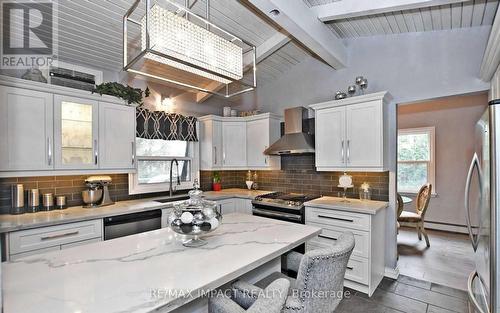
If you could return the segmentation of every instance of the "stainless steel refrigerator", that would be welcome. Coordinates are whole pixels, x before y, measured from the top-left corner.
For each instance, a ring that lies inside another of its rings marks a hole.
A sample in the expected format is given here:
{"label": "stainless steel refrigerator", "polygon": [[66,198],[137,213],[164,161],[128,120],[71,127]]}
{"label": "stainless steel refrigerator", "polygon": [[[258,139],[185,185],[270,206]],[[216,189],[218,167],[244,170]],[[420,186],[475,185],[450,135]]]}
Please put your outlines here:
{"label": "stainless steel refrigerator", "polygon": [[[500,241],[500,117],[500,97],[496,97],[489,101],[488,108],[476,125],[476,148],[471,162],[467,179],[465,195],[466,220],[475,260],[475,270],[469,275],[468,284],[468,290],[470,306],[470,312],[485,313],[495,313],[500,312],[500,251],[499,247]],[[472,194],[477,194],[476,201],[471,200]],[[492,95],[490,90],[490,99]]]}

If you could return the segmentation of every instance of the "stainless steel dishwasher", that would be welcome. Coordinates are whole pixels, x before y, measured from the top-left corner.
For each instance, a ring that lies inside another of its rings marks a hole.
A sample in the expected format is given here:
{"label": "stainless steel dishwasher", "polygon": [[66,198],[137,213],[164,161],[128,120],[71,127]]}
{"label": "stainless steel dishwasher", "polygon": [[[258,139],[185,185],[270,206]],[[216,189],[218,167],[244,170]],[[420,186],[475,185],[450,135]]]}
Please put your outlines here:
{"label": "stainless steel dishwasher", "polygon": [[104,218],[104,240],[108,240],[116,238],[140,233],[155,230],[161,228],[161,219],[162,211],[159,209],[149,211],[127,214],[109,217]]}

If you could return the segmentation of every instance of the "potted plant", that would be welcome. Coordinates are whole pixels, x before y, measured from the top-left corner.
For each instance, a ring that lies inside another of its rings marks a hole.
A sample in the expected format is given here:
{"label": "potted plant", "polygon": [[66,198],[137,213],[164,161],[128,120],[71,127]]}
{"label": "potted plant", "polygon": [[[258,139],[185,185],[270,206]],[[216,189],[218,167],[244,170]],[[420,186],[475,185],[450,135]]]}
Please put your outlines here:
{"label": "potted plant", "polygon": [[220,191],[222,188],[221,181],[221,177],[219,172],[217,171],[216,170],[213,174],[213,183],[212,185],[213,191]]}

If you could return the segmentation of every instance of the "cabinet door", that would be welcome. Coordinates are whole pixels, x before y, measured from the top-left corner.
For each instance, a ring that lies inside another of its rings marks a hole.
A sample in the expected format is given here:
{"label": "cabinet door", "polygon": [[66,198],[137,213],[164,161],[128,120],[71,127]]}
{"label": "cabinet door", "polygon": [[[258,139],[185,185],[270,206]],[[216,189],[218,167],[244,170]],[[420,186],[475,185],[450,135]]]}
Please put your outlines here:
{"label": "cabinet door", "polygon": [[222,215],[236,212],[236,205],[234,199],[228,199],[219,201],[218,202],[219,209]]}
{"label": "cabinet door", "polygon": [[347,167],[358,167],[363,168],[368,167],[376,167],[383,166],[383,151],[382,142],[383,138],[382,119],[382,109],[380,101],[373,101],[365,103],[348,106],[346,108],[347,123],[346,128],[347,130],[346,139],[347,137],[346,156]]}
{"label": "cabinet door", "polygon": [[223,166],[223,136],[222,123],[219,121],[213,121],[212,124],[212,143],[211,152],[213,156],[212,157],[212,166],[215,168],[219,168]]}
{"label": "cabinet door", "polygon": [[53,170],[53,96],[52,94],[17,88],[5,87],[0,87],[0,147],[0,170],[4,171],[19,170]]}
{"label": "cabinet door", "polygon": [[133,169],[135,166],[135,108],[123,105],[100,102],[99,107],[99,167],[102,169]]}
{"label": "cabinet door", "polygon": [[247,163],[248,167],[252,168],[259,167],[268,167],[268,156],[262,152],[269,147],[269,119],[260,120],[251,121],[247,122]]}
{"label": "cabinet door", "polygon": [[99,159],[98,156],[98,102],[96,101],[79,98],[55,95],[54,100],[54,147],[55,165],[56,169],[94,169],[98,168]]}
{"label": "cabinet door", "polygon": [[223,167],[246,167],[247,163],[246,156],[246,122],[224,122],[222,126],[223,139]]}
{"label": "cabinet door", "polygon": [[324,168],[341,168],[345,167],[346,144],[345,139],[345,107],[335,107],[333,108],[324,109],[316,111],[316,119],[315,123],[316,131],[315,135],[316,165],[319,169]]}

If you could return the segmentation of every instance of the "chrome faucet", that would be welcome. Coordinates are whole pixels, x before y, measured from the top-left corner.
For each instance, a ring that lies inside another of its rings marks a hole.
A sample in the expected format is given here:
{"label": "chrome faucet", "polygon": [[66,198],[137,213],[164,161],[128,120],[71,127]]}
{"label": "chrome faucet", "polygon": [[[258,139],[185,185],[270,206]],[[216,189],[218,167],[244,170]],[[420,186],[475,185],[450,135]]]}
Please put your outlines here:
{"label": "chrome faucet", "polygon": [[172,170],[174,162],[175,162],[176,166],[177,178],[177,185],[178,187],[181,183],[180,182],[179,169],[178,160],[176,159],[172,159],[170,163],[170,175],[169,184],[170,197],[174,196],[173,195],[172,172]]}

